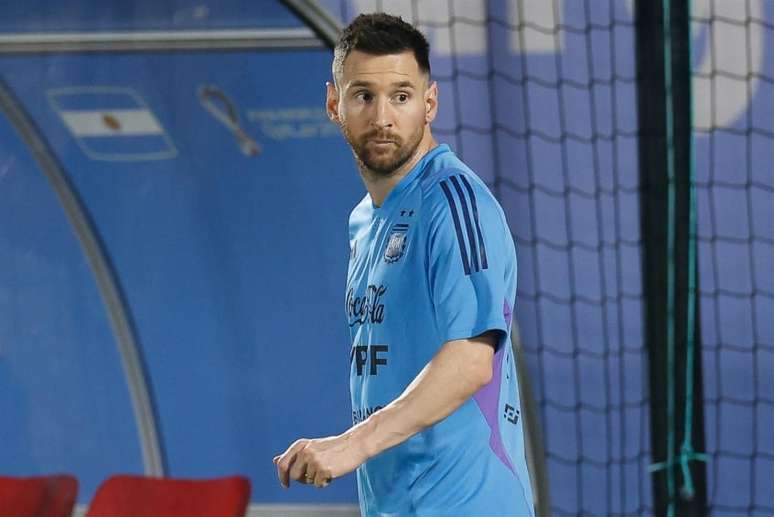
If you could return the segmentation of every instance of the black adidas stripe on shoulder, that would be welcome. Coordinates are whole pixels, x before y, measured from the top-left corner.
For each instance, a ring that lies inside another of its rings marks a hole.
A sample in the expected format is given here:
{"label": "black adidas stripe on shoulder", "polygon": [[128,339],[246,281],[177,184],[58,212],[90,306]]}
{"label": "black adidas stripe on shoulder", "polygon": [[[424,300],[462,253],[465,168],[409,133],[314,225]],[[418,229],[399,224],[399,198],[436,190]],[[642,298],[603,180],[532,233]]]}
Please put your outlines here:
{"label": "black adidas stripe on shoulder", "polygon": [[463,175],[455,175],[441,181],[440,185],[449,206],[454,224],[464,271],[466,275],[488,269],[488,264],[484,239],[480,224],[478,208],[475,193],[468,179]]}
{"label": "black adidas stripe on shoulder", "polygon": [[465,186],[472,204],[472,209],[474,217],[477,233],[479,248],[481,255],[482,269],[488,269],[488,264],[485,245],[479,219],[477,203],[475,195],[471,185],[465,176],[460,176]]}

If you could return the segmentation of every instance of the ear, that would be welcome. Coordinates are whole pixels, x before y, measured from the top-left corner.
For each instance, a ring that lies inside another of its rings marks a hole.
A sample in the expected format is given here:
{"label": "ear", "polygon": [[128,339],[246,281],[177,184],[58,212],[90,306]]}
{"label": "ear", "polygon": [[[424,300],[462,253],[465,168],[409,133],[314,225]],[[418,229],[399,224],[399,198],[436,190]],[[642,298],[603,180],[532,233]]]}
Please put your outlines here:
{"label": "ear", "polygon": [[427,124],[432,123],[436,117],[438,108],[438,91],[437,82],[433,81],[424,93],[424,100],[426,111],[425,120]]}
{"label": "ear", "polygon": [[338,92],[334,84],[330,82],[326,82],[326,111],[330,120],[336,123],[340,122],[338,107],[339,101]]}

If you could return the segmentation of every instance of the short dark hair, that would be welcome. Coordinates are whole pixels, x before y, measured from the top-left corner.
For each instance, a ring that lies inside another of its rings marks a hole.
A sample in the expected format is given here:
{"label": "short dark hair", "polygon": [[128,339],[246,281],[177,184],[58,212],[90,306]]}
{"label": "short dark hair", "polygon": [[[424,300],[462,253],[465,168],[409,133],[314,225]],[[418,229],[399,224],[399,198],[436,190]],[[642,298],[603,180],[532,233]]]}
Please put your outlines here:
{"label": "short dark hair", "polygon": [[428,41],[421,32],[398,16],[394,16],[383,13],[360,14],[343,30],[334,49],[333,73],[335,79],[343,70],[344,61],[353,50],[375,55],[385,55],[412,51],[421,70],[430,75],[429,51],[430,47]]}

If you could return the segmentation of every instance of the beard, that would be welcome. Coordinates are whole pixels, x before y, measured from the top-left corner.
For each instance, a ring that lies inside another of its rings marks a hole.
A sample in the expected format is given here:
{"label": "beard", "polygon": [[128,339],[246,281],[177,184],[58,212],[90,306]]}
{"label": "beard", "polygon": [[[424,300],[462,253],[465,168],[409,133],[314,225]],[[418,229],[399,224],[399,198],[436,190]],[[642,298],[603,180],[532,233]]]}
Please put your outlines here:
{"label": "beard", "polygon": [[[391,175],[406,163],[415,153],[422,139],[424,128],[420,125],[414,133],[405,142],[400,136],[386,131],[374,130],[368,132],[358,138],[351,134],[346,126],[341,124],[342,131],[354,154],[359,165],[378,176],[386,177]],[[376,141],[391,141],[384,149],[383,145],[376,148],[372,142]]]}

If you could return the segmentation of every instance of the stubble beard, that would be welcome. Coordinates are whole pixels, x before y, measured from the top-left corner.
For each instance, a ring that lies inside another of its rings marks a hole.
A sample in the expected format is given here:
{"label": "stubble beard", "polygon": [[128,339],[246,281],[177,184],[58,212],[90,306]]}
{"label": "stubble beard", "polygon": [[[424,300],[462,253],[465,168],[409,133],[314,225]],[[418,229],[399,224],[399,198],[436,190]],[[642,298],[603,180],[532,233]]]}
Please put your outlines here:
{"label": "stubble beard", "polygon": [[[415,153],[421,142],[424,128],[420,125],[405,143],[400,136],[390,133],[376,130],[368,132],[359,138],[355,138],[350,132],[344,123],[341,123],[341,130],[351,148],[360,169],[380,177],[389,177],[409,161]],[[379,152],[368,145],[371,140],[389,140],[393,142],[391,152]]]}

